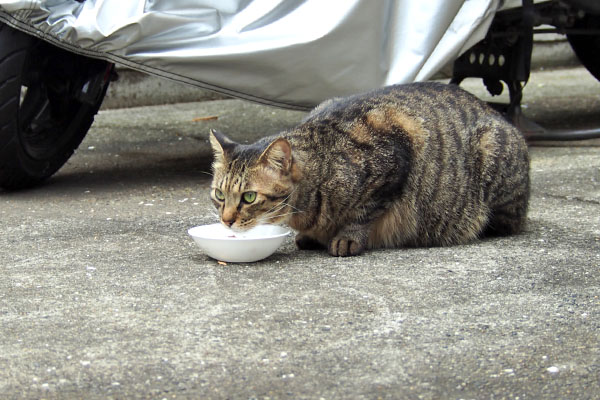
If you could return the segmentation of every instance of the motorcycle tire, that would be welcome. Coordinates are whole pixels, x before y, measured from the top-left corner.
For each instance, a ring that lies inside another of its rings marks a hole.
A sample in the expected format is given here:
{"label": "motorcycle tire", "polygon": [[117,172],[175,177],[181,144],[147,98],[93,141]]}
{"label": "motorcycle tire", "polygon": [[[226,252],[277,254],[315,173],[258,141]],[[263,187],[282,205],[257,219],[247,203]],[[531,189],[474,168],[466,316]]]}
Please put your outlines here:
{"label": "motorcycle tire", "polygon": [[[600,80],[600,57],[597,56],[600,51],[600,35],[567,34],[567,38],[571,47],[582,64],[596,79]],[[600,30],[600,15],[590,14],[586,14],[585,17],[578,20],[573,28],[584,30]]]}
{"label": "motorcycle tire", "polygon": [[89,129],[106,93],[113,65],[109,63],[74,54],[0,23],[0,188],[7,190],[22,189],[40,184],[63,166],[81,142]]}

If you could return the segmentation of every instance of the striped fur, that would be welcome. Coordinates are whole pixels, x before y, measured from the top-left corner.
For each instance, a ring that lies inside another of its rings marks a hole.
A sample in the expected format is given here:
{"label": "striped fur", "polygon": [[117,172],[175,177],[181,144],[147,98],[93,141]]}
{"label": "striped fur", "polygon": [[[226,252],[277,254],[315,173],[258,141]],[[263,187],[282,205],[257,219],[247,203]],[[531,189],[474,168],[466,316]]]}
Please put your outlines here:
{"label": "striped fur", "polygon": [[[246,229],[260,223],[286,223],[298,232],[296,242],[300,248],[326,247],[330,254],[338,256],[356,255],[370,248],[413,246],[442,246],[467,243],[485,234],[503,235],[520,232],[525,223],[529,193],[529,161],[526,145],[519,131],[483,102],[455,86],[432,83],[417,83],[383,88],[369,93],[326,101],[315,109],[295,128],[273,137],[264,138],[252,145],[238,145],[215,131],[211,136],[215,156],[212,198],[224,222],[236,229]],[[251,205],[240,200],[246,191],[255,191],[258,197]],[[224,202],[215,198],[216,188],[225,195]]]}

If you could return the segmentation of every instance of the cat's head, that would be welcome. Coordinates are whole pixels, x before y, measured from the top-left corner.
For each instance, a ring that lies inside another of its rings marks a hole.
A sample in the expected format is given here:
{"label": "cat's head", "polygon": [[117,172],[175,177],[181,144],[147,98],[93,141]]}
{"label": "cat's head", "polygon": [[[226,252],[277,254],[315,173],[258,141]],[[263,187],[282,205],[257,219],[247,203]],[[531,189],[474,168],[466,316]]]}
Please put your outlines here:
{"label": "cat's head", "polygon": [[283,138],[277,138],[271,141],[262,140],[250,145],[244,145],[236,143],[218,131],[211,130],[210,141],[215,157],[212,165],[213,173],[213,179],[211,189],[211,198],[218,211],[221,222],[225,225],[239,231],[246,230],[261,224],[279,224],[284,223],[288,220],[291,208],[287,203],[293,191],[293,181],[292,177],[293,161],[290,142]]}

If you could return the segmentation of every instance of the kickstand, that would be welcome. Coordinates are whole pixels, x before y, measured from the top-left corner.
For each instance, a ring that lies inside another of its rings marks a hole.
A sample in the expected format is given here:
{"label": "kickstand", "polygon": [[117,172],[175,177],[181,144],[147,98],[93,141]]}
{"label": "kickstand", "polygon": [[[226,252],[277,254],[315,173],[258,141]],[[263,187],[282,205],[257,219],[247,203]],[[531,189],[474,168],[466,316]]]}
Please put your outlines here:
{"label": "kickstand", "polygon": [[582,140],[600,138],[600,128],[574,130],[566,129],[547,129],[523,115],[522,109],[520,104],[522,99],[522,91],[523,87],[519,82],[515,82],[509,86],[510,98],[510,104],[503,107],[499,107],[495,103],[496,108],[501,108],[505,115],[522,133],[524,137],[528,142],[541,141],[565,141]]}
{"label": "kickstand", "polygon": [[515,107],[510,107],[506,115],[510,120],[522,133],[527,142],[544,141],[569,141],[593,139],[600,138],[600,128],[582,129],[547,129],[523,115],[520,105],[513,106]]}

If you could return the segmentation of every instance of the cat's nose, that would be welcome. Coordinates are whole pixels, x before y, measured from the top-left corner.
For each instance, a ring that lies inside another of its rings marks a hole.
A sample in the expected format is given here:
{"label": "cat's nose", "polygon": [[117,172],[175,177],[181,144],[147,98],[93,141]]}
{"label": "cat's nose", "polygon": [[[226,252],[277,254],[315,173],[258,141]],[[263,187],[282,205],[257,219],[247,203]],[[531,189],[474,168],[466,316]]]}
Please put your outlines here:
{"label": "cat's nose", "polygon": [[223,222],[227,227],[231,227],[234,223],[237,217],[237,213],[233,210],[227,209],[226,208],[221,216],[222,223]]}

